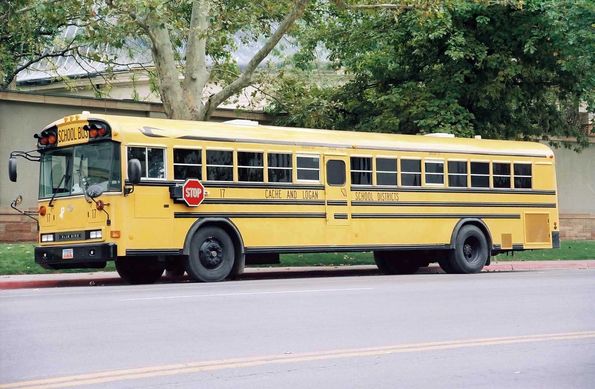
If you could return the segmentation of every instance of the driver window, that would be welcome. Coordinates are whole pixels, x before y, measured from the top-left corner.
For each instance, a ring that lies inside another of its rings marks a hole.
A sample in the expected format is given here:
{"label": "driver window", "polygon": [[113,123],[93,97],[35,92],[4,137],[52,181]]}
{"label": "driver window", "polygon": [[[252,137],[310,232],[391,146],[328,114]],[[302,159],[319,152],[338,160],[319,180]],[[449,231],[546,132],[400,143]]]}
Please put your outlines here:
{"label": "driver window", "polygon": [[136,158],[141,162],[141,179],[165,179],[165,149],[161,148],[141,147],[128,147],[128,160]]}

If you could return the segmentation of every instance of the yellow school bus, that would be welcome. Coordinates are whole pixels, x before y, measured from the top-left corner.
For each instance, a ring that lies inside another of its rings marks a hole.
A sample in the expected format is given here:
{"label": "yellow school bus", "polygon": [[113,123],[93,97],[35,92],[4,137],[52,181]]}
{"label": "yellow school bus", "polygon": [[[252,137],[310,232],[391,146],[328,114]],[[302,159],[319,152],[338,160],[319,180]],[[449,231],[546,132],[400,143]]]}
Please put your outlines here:
{"label": "yellow school bus", "polygon": [[[479,273],[494,254],[511,251],[560,247],[554,153],[541,143],[428,136],[416,136],[274,127],[247,121],[220,123],[100,115],[85,112],[55,121],[35,135],[40,163],[39,207],[39,244],[35,251],[35,262],[50,269],[104,267],[107,261],[115,261],[119,274],[130,283],[151,283],[161,277],[165,269],[201,281],[219,281],[241,274],[246,264],[278,262],[279,254],[287,253],[371,251],[380,270],[390,274],[414,272],[420,267],[436,261],[448,273]],[[204,188],[204,200],[197,206],[189,206],[184,199],[184,184],[198,179]],[[16,152],[8,163],[12,179],[16,179]]]}

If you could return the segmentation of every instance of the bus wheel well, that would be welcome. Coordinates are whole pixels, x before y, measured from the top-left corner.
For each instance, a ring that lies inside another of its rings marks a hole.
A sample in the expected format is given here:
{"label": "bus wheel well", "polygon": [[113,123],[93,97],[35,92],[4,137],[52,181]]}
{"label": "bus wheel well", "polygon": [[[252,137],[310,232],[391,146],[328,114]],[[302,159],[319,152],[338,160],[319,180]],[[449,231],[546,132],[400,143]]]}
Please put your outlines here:
{"label": "bus wheel well", "polygon": [[457,235],[459,231],[463,226],[468,225],[473,225],[477,227],[482,231],[485,236],[487,240],[488,246],[488,261],[486,265],[489,265],[492,252],[492,238],[489,229],[483,220],[476,218],[471,219],[462,219],[458,222],[453,230],[451,238],[451,249],[454,249],[455,244]]}
{"label": "bus wheel well", "polygon": [[235,254],[235,259],[233,268],[231,274],[232,279],[243,272],[245,265],[245,257],[243,241],[238,229],[229,219],[202,219],[194,223],[189,230],[185,240],[183,252],[184,255],[189,255],[191,237],[201,228],[208,227],[216,227],[221,229],[227,233],[233,242]]}

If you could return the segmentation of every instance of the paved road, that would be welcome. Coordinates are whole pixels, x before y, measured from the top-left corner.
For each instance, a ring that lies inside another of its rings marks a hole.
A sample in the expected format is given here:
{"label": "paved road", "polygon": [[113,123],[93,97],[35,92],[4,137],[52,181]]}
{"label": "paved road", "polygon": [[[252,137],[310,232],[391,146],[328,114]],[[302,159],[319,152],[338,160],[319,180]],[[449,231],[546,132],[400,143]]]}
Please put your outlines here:
{"label": "paved road", "polygon": [[595,378],[595,270],[553,270],[541,272],[487,273],[472,275],[427,274],[407,276],[376,276],[249,280],[211,284],[162,284],[146,286],[112,286],[0,291],[0,387],[114,387],[239,388],[322,387],[329,388],[461,387],[592,388]]}

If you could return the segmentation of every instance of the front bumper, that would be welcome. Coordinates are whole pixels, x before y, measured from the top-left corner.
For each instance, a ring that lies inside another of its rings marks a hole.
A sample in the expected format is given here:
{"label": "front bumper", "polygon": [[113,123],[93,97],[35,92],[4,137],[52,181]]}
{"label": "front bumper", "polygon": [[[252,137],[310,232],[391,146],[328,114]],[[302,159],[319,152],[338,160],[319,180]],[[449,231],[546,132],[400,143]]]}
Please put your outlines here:
{"label": "front bumper", "polygon": [[[104,244],[86,244],[39,247],[35,247],[35,262],[47,269],[62,269],[85,268],[102,268],[106,266],[106,261],[115,260],[117,256],[117,245],[113,243],[106,243]],[[65,257],[72,257],[66,260]]]}

